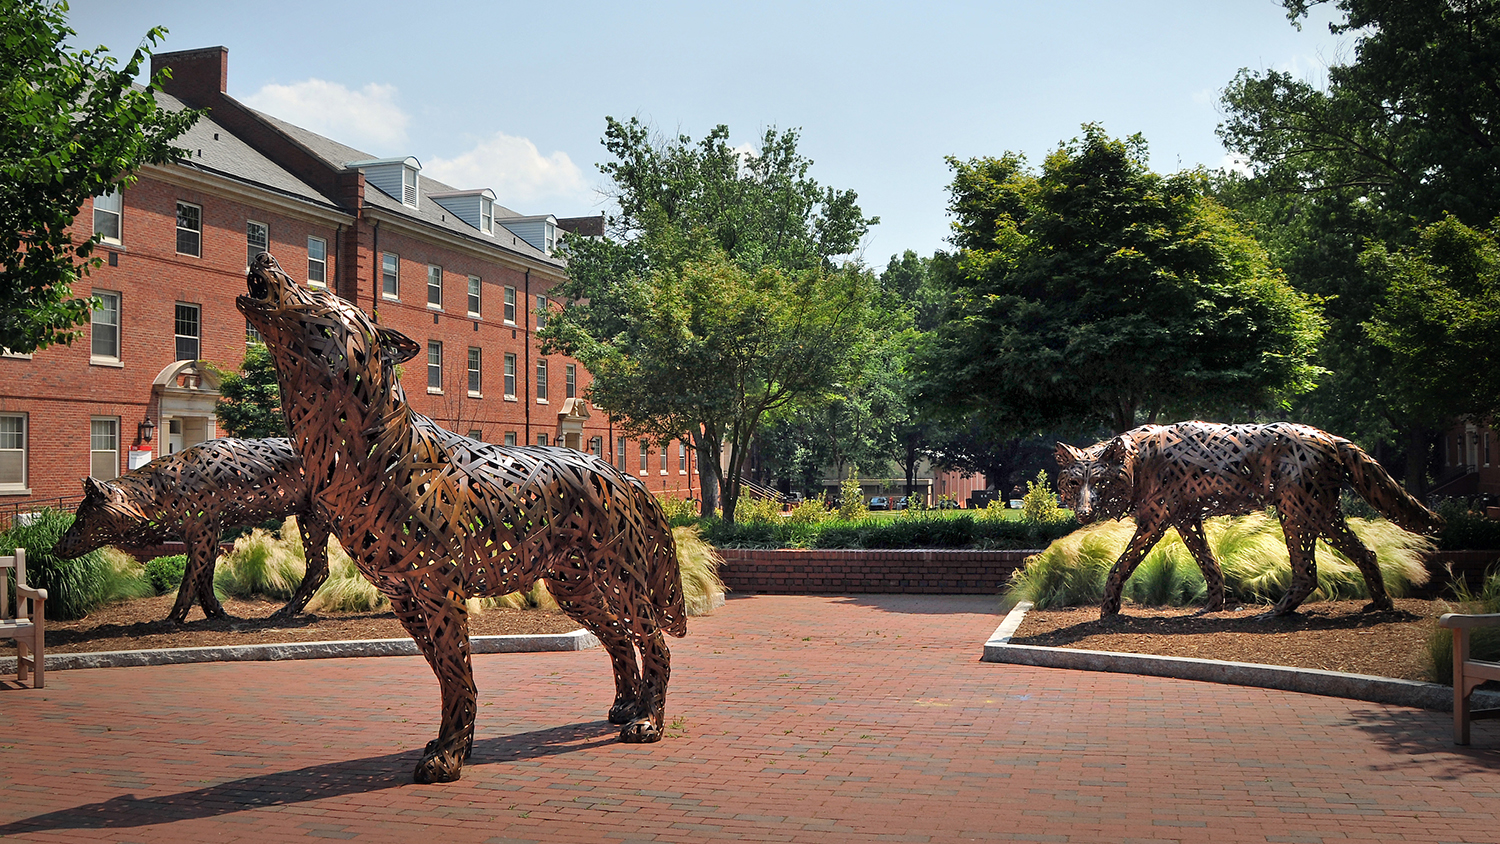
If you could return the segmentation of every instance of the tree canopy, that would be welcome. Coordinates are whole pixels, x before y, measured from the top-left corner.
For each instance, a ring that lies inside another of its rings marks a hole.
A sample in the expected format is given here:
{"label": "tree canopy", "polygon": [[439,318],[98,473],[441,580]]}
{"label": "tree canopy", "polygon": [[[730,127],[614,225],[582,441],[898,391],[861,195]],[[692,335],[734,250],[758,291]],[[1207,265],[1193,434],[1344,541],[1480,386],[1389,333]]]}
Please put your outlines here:
{"label": "tree canopy", "polygon": [[288,431],[272,357],[264,343],[253,343],[247,346],[244,360],[239,372],[221,371],[220,396],[216,403],[215,413],[219,423],[228,436],[242,438],[287,437]]}
{"label": "tree canopy", "polygon": [[[0,347],[25,354],[58,343],[70,343],[90,317],[94,300],[74,295],[72,287],[99,260],[90,258],[97,237],[75,244],[69,230],[78,211],[88,198],[131,185],[136,170],[147,163],[163,163],[180,154],[170,144],[199,117],[195,111],[170,112],[159,107],[152,93],[161,80],[142,90],[133,83],[150,51],[143,44],[121,68],[103,47],[76,52],[64,43],[75,32],[66,26],[67,3],[42,0],[0,0],[0,189]],[[154,45],[166,31],[156,27],[145,36]]]}
{"label": "tree canopy", "polygon": [[[729,129],[720,125],[698,143],[683,135],[671,141],[658,140],[636,118],[624,123],[609,118],[603,143],[616,160],[601,165],[618,211],[608,218],[610,235],[602,239],[565,238],[560,251],[568,260],[569,278],[559,290],[565,303],[541,332],[545,350],[573,355],[592,371],[589,398],[631,433],[665,439],[687,436],[698,453],[704,513],[714,512],[721,489],[725,514],[731,518],[750,441],[767,414],[838,382],[868,341],[873,280],[857,263],[836,264],[835,259],[851,253],[874,220],[862,217],[853,192],[824,188],[806,174],[812,162],[796,152],[797,133],[767,130],[757,152],[746,154],[729,146]],[[722,444],[730,447],[728,466],[721,465]]]}
{"label": "tree canopy", "polygon": [[1019,435],[1072,424],[1103,423],[1119,432],[1165,413],[1241,412],[1272,406],[1312,386],[1317,370],[1309,360],[1323,327],[1314,303],[1291,288],[1270,264],[1264,249],[1208,194],[1205,176],[1191,172],[1162,177],[1147,169],[1144,139],[1112,140],[1096,125],[1085,125],[1082,137],[1059,147],[1034,174],[1019,155],[950,162],[955,171],[950,207],[956,218],[953,242],[960,250],[946,276],[957,297],[920,361],[920,402],[952,414],[984,410],[994,423]]}

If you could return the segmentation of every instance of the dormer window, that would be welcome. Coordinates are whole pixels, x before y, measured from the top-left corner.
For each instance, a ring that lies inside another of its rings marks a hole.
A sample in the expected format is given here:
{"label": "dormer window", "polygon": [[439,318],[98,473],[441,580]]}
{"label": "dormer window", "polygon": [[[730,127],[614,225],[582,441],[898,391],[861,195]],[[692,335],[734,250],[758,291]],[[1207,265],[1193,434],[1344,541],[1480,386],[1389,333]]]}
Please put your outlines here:
{"label": "dormer window", "polygon": [[346,163],[346,168],[363,170],[367,183],[407,207],[419,208],[418,174],[421,168],[420,162],[414,157],[407,156],[398,158],[365,160]]}
{"label": "dormer window", "polygon": [[493,236],[495,225],[495,200],[493,191],[486,188],[473,190],[430,192],[426,196],[459,220],[486,235]]}
{"label": "dormer window", "polygon": [[417,170],[409,166],[402,166],[402,195],[401,200],[403,204],[414,208],[418,206]]}
{"label": "dormer window", "polygon": [[556,242],[556,226],[550,222],[545,223],[545,246],[544,250],[549,256],[553,252]]}

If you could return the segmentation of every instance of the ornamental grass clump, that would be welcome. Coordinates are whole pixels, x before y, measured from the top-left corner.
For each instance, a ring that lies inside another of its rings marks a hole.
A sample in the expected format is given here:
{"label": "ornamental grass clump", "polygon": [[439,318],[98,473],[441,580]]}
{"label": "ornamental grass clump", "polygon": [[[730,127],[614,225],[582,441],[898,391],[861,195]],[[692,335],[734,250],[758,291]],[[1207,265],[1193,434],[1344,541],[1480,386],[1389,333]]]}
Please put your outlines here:
{"label": "ornamental grass clump", "polygon": [[[114,549],[103,549],[87,553],[71,560],[60,559],[54,552],[55,546],[74,520],[73,514],[47,508],[26,515],[24,523],[18,523],[0,534],[0,555],[11,555],[18,546],[26,551],[26,579],[29,586],[48,590],[46,612],[49,617],[61,620],[81,619],[96,608],[112,601],[149,595],[152,591],[140,567],[133,559]],[[14,597],[14,590],[8,587],[7,594]],[[5,574],[13,582],[14,572]]]}
{"label": "ornamental grass clump", "polygon": [[718,571],[723,562],[722,557],[703,539],[699,530],[695,527],[683,526],[673,530],[681,576],[684,601],[688,615],[693,616],[709,615],[713,611],[716,598],[724,593],[725,587],[718,575]]}
{"label": "ornamental grass clump", "polygon": [[[1106,576],[1134,533],[1134,522],[1126,520],[1097,523],[1057,540],[1014,575],[1004,601],[1008,607],[1025,600],[1040,608],[1097,604],[1101,599]],[[1205,536],[1225,576],[1229,601],[1260,605],[1278,600],[1291,582],[1290,564],[1279,521],[1263,511],[1245,516],[1216,518],[1205,521]],[[1154,606],[1183,606],[1202,602],[1206,588],[1200,569],[1175,531],[1170,531],[1148,554],[1124,586],[1124,600]],[[1434,547],[1430,539],[1405,531],[1385,520],[1349,519],[1350,527],[1376,555],[1388,593],[1400,598],[1428,580],[1423,557]],[[1317,547],[1318,596],[1325,600],[1368,598],[1365,581],[1355,564],[1320,541]]]}

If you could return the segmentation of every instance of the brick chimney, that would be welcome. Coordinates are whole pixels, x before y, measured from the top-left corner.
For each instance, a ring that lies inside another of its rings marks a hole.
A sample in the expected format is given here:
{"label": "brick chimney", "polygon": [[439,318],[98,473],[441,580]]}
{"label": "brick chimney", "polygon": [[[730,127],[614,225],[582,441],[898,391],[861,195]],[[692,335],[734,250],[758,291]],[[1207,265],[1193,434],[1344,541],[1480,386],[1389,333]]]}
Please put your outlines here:
{"label": "brick chimney", "polygon": [[218,104],[222,95],[227,91],[228,50],[224,45],[199,49],[153,54],[151,68],[153,76],[162,68],[170,68],[173,77],[164,84],[164,91],[193,107],[211,107]]}

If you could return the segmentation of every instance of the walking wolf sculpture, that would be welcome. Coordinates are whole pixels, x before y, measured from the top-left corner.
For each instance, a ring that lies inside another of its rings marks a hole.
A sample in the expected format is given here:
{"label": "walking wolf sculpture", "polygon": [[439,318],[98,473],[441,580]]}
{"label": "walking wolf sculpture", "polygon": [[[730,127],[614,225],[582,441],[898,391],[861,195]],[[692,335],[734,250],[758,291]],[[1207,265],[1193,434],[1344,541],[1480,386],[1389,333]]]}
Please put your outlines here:
{"label": "walking wolf sculpture", "polygon": [[471,666],[465,598],[512,593],[544,578],[564,611],[600,638],[612,661],[617,693],[608,716],[628,743],[660,740],[671,657],[662,634],[686,635],[686,620],[678,564],[669,524],[658,503],[639,481],[588,454],[564,448],[495,446],[449,432],[410,408],[393,367],[419,353],[416,343],[395,331],[380,328],[349,301],[295,284],[267,253],[255,258],[238,306],[267,342],[275,363],[294,444],[304,460],[316,509],[330,524],[363,573],[385,596],[437,675],[442,697],[442,726],[413,773],[417,782],[455,781],[472,747],[476,698]]}
{"label": "walking wolf sculpture", "polygon": [[1365,609],[1392,609],[1375,556],[1350,530],[1340,509],[1340,488],[1347,485],[1403,529],[1431,533],[1442,521],[1400,487],[1373,459],[1350,441],[1308,426],[1286,423],[1263,425],[1228,425],[1200,422],[1184,422],[1166,426],[1147,425],[1082,450],[1059,442],[1055,456],[1062,468],[1058,481],[1064,504],[1073,508],[1081,524],[1129,515],[1136,520],[1136,531],[1107,578],[1100,617],[1119,613],[1124,582],[1168,528],[1175,527],[1204,574],[1207,585],[1206,612],[1220,609],[1224,602],[1224,578],[1203,534],[1203,518],[1221,515],[1241,515],[1274,506],[1284,531],[1293,573],[1289,588],[1268,615],[1285,615],[1294,611],[1316,587],[1314,547],[1320,535],[1359,566],[1373,601]]}
{"label": "walking wolf sculpture", "polygon": [[212,588],[221,530],[256,525],[271,519],[299,515],[307,564],[304,579],[290,600],[271,617],[282,618],[301,612],[328,574],[327,529],[314,514],[301,461],[288,439],[220,439],[210,440],[157,459],[110,482],[84,478],[84,496],[72,525],[59,541],[57,554],[69,559],[107,545],[144,546],[179,540],[187,544],[188,564],[168,621],[183,622],[196,597],[207,617],[227,617]]}

